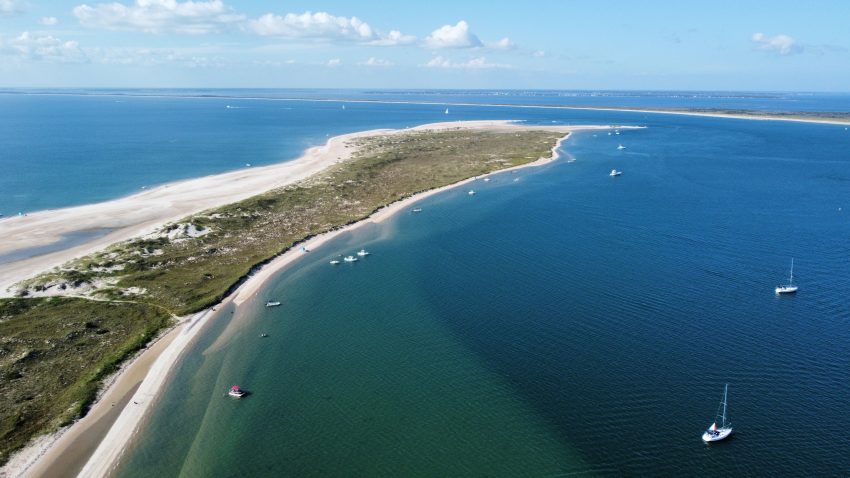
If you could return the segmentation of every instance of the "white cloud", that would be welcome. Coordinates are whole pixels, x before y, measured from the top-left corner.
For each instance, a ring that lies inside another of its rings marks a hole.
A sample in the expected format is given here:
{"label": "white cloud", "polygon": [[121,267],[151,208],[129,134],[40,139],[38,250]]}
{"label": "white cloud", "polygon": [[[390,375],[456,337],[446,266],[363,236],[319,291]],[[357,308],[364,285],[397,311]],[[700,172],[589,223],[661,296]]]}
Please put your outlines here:
{"label": "white cloud", "polygon": [[23,2],[19,0],[0,0],[0,16],[10,16],[24,11]]}
{"label": "white cloud", "polygon": [[58,24],[59,22],[57,18],[55,17],[42,17],[40,21],[41,24],[47,26],[54,26]]}
{"label": "white cloud", "polygon": [[394,65],[391,61],[374,57],[371,57],[366,61],[359,64],[366,66],[381,67],[386,67]]}
{"label": "white cloud", "polygon": [[81,63],[89,60],[76,41],[64,41],[50,35],[38,35],[25,31],[18,36],[8,41],[0,40],[0,53],[17,57],[26,60],[38,60],[55,61],[67,63]]}
{"label": "white cloud", "polygon": [[83,26],[122,30],[133,30],[154,33],[171,32],[187,34],[203,34],[219,31],[224,27],[244,20],[245,16],[235,13],[220,0],[200,1],[189,0],[182,2],[175,0],[137,0],[131,6],[120,3],[104,3],[91,6],[85,4],[74,7],[73,12]]}
{"label": "white cloud", "polygon": [[403,34],[397,30],[391,30],[388,35],[383,35],[376,31],[367,23],[354,16],[350,17],[335,16],[326,12],[319,12],[313,13],[309,11],[301,14],[288,13],[282,16],[269,13],[249,22],[246,27],[257,35],[284,38],[307,39],[330,41],[348,41],[379,46],[393,46],[413,44],[417,37]]}
{"label": "white cloud", "polygon": [[455,26],[445,25],[432,32],[425,40],[425,45],[430,48],[471,48],[484,46],[479,38],[469,30],[469,26],[466,21],[461,20]]}
{"label": "white cloud", "polygon": [[371,42],[369,44],[380,46],[391,46],[408,45],[416,42],[416,37],[411,35],[405,35],[397,30],[391,30],[389,34]]}
{"label": "white cloud", "polygon": [[449,60],[441,56],[436,56],[429,61],[425,64],[423,66],[430,68],[449,68],[453,65]]}
{"label": "white cloud", "polygon": [[508,69],[512,68],[512,65],[495,63],[488,63],[484,57],[480,57],[471,59],[466,62],[458,63],[450,60],[441,56],[436,56],[422,66],[429,68],[458,69]]}
{"label": "white cloud", "polygon": [[546,52],[542,50],[538,50],[532,53],[533,57],[539,58],[544,57],[546,56]]}
{"label": "white cloud", "polygon": [[306,12],[302,14],[289,13],[283,16],[275,15],[270,13],[250,22],[248,27],[254,32],[263,36],[270,36],[294,38],[319,38],[331,40],[343,40],[370,41],[380,39],[369,25],[356,17],[349,18],[336,16],[323,12],[312,13]]}
{"label": "white cloud", "polygon": [[491,49],[500,50],[510,50],[516,48],[516,44],[512,42],[509,38],[506,37],[494,43],[488,45]]}
{"label": "white cloud", "polygon": [[781,34],[774,36],[768,36],[762,33],[756,33],[752,35],[751,40],[756,44],[758,49],[774,52],[784,56],[800,53],[803,51],[803,47],[796,42],[795,39],[787,35]]}
{"label": "white cloud", "polygon": [[331,59],[326,62],[326,66],[331,67],[336,67],[341,65],[342,63],[340,59],[338,58],[333,58],[335,59]]}

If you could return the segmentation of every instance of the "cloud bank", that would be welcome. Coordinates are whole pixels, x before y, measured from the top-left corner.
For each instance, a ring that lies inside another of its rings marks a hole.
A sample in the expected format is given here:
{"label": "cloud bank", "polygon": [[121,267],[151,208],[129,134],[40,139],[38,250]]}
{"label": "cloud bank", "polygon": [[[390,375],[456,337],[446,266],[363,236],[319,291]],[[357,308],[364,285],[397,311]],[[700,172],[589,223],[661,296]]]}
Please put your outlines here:
{"label": "cloud bank", "polygon": [[73,8],[73,13],[83,26],[118,30],[131,30],[152,33],[164,33],[169,32],[187,34],[206,34],[220,31],[227,26],[243,21],[246,16],[236,13],[220,0],[179,2],[175,0],[137,0],[130,6],[119,3],[103,3],[92,6],[83,4]]}

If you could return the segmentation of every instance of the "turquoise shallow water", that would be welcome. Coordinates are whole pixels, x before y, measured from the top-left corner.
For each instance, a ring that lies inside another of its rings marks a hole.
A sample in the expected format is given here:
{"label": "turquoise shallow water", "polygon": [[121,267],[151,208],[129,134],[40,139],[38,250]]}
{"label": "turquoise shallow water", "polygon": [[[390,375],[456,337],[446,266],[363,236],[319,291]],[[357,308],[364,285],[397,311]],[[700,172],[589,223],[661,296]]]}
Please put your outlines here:
{"label": "turquoise shallow water", "polygon": [[[527,113],[531,121],[644,123],[650,128],[614,136],[580,132],[564,144],[565,158],[550,165],[477,183],[474,198],[459,188],[423,201],[421,214],[406,213],[346,235],[308,254],[227,319],[212,323],[181,363],[134,448],[123,459],[119,476],[508,476],[613,475],[688,476],[702,474],[821,476],[850,473],[846,432],[850,427],[850,317],[845,292],[850,286],[849,136],[844,127],[705,118],[544,111]],[[700,440],[727,381],[734,436],[725,442],[706,447]],[[792,297],[775,297],[773,287],[786,278],[791,257],[801,292]],[[331,258],[365,247],[374,254],[355,264],[327,265]],[[231,384],[240,384],[252,394],[239,402],[222,396]],[[283,301],[278,309],[262,307],[267,297]],[[620,178],[607,177],[612,167],[625,171]],[[469,115],[496,115],[487,109]]]}

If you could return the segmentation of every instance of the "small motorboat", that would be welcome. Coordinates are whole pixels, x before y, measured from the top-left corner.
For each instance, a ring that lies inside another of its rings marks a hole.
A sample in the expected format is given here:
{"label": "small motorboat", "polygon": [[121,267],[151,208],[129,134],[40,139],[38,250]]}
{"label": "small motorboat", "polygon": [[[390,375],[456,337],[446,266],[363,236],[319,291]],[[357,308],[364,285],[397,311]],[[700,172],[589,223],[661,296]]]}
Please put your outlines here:
{"label": "small motorboat", "polygon": [[472,196],[476,194],[477,193],[473,190],[470,190],[468,193],[468,195]]}
{"label": "small motorboat", "polygon": [[619,176],[623,174],[622,171],[619,171],[613,168],[609,174],[609,176],[614,177]]}
{"label": "small motorboat", "polygon": [[621,144],[619,146],[618,144],[617,150],[623,150],[627,148]]}
{"label": "small motorboat", "polygon": [[422,212],[423,209],[421,208],[413,208],[412,211],[413,213],[417,213]]}
{"label": "small motorboat", "polygon": [[279,301],[274,301],[270,300],[266,302],[265,306],[268,307],[276,307],[281,305],[281,302]]}
{"label": "small motorboat", "polygon": [[235,398],[241,398],[245,396],[246,392],[241,389],[238,385],[235,385],[231,387],[232,388],[228,391],[228,395]]}
{"label": "small motorboat", "polygon": [[337,265],[341,263],[339,260],[335,260],[335,259],[328,262],[332,265]]}
{"label": "small motorboat", "polygon": [[260,334],[260,337],[263,338],[267,338],[268,336],[268,334],[267,333],[264,333]]}
{"label": "small motorboat", "polygon": [[347,262],[351,263],[352,262],[356,262],[358,259],[355,257],[350,255],[343,258],[344,261]]}
{"label": "small motorboat", "polygon": [[364,257],[369,255],[371,254],[364,249],[362,249],[355,254],[360,257]]}
{"label": "small motorboat", "polygon": [[489,182],[490,180],[490,178],[484,178],[483,181],[485,182]]}

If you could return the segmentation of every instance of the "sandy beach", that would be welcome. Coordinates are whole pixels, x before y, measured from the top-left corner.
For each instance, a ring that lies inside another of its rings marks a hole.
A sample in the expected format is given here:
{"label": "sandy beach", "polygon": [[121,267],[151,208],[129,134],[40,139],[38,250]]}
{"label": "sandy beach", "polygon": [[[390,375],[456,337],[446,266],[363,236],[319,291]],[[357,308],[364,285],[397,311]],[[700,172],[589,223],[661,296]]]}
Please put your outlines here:
{"label": "sandy beach", "polygon": [[[166,184],[140,193],[106,202],[69,208],[41,211],[0,221],[0,255],[31,247],[53,243],[76,231],[112,229],[109,233],[73,247],[5,264],[0,269],[0,298],[13,295],[9,289],[15,283],[56,267],[75,258],[90,254],[117,242],[147,234],[164,224],[210,208],[232,203],[266,191],[302,180],[336,163],[349,159],[356,149],[345,144],[357,138],[406,130],[372,130],[331,137],[325,145],[311,148],[297,159],[283,163],[261,167],[249,167],[233,172]],[[483,129],[524,128],[541,128],[513,124],[509,121],[471,121],[427,124],[412,129],[419,130],[434,130],[450,128]],[[553,127],[546,129],[566,132],[568,127]]]}
{"label": "sandy beach", "polygon": [[[240,200],[279,186],[297,181],[336,163],[350,158],[354,148],[346,148],[345,143],[355,138],[379,134],[396,134],[411,130],[484,129],[493,131],[544,130],[565,133],[552,150],[552,157],[491,173],[495,175],[516,169],[543,165],[557,159],[560,144],[572,131],[611,128],[607,126],[529,126],[507,121],[438,122],[401,130],[373,130],[334,137],[324,146],[309,149],[301,158],[287,163],[169,184],[143,193],[104,203],[38,213],[0,226],[9,228],[16,241],[25,241],[27,234],[37,234],[42,228],[55,225],[60,231],[73,231],[83,224],[101,227],[120,219],[123,225],[112,233],[77,247],[22,261],[27,264],[1,272],[4,287],[77,257],[105,247],[114,242],[141,235],[163,224],[202,210]],[[0,472],[0,476],[51,476],[55,470],[82,470],[79,476],[104,476],[109,474],[132,439],[168,378],[170,371],[206,323],[248,300],[271,278],[303,255],[299,248],[292,248],[258,270],[219,305],[187,318],[120,371],[85,418],[56,434],[41,438],[14,456]],[[312,238],[303,244],[308,250],[314,250],[336,237],[369,223],[380,222],[428,197],[482,179],[478,177],[417,194],[386,206],[362,221]]]}
{"label": "sandy beach", "polygon": [[300,158],[284,163],[261,167],[250,167],[237,171],[167,184],[136,194],[106,202],[76,207],[42,211],[0,221],[0,255],[16,250],[56,242],[69,233],[82,230],[113,229],[110,233],[74,247],[6,264],[0,270],[0,297],[10,295],[8,288],[15,283],[62,264],[72,259],[90,254],[111,244],[149,233],[161,225],[209,208],[235,202],[271,189],[296,182],[336,163],[350,158],[353,148],[346,148],[344,143],[356,137],[382,133],[378,130],[333,137],[325,145],[308,149]]}

